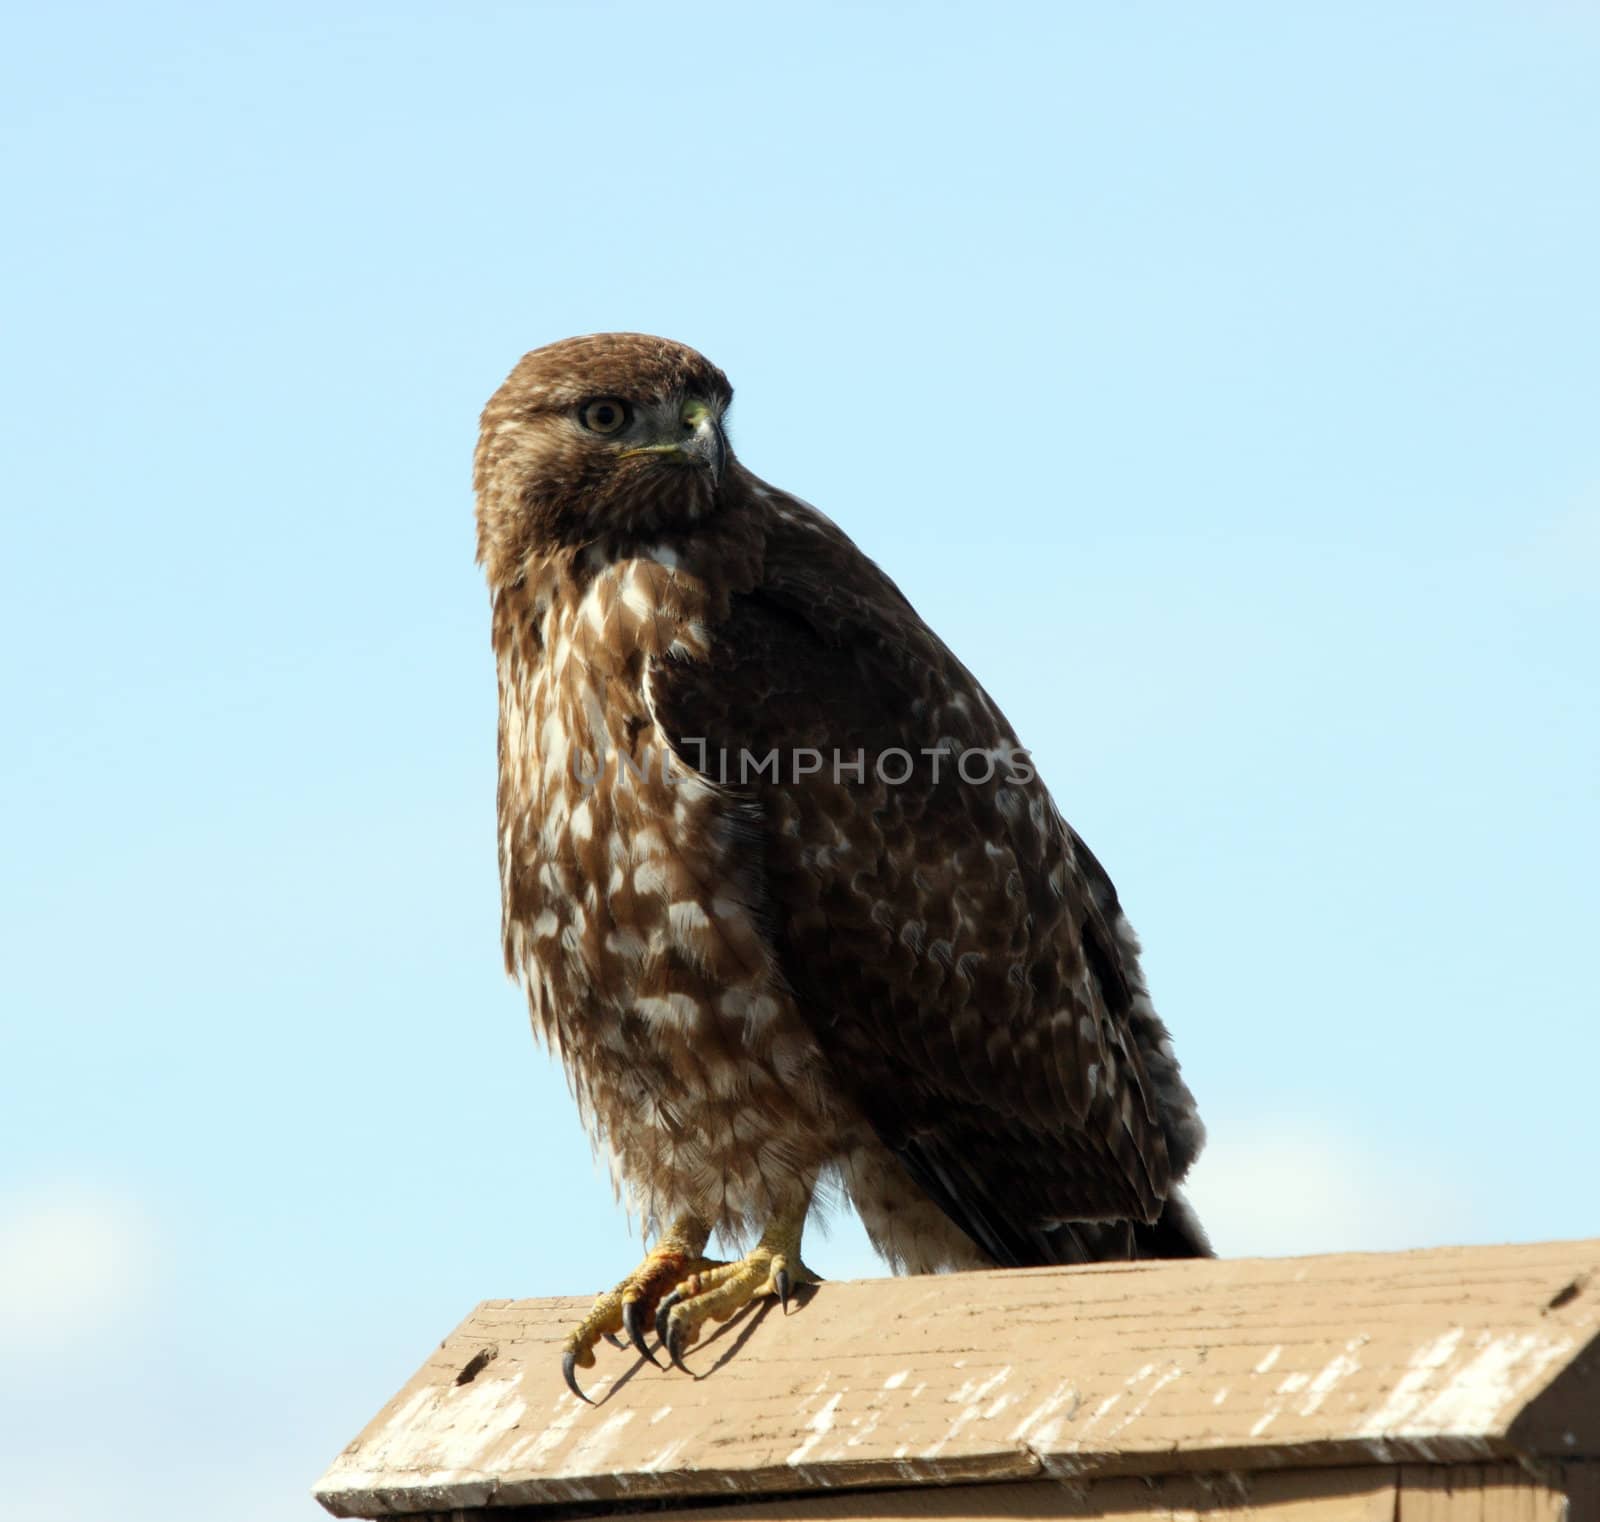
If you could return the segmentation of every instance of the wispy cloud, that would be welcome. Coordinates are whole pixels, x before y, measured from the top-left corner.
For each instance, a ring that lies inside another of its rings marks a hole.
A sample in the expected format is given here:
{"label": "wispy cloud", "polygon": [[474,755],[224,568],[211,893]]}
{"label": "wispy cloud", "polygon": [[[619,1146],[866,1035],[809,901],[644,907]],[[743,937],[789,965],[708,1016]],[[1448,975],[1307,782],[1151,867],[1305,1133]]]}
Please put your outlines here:
{"label": "wispy cloud", "polygon": [[50,1190],[42,1189],[0,1200],[0,1351],[21,1351],[94,1336],[136,1307],[150,1289],[157,1257],[154,1226],[139,1208],[125,1200],[74,1185]]}
{"label": "wispy cloud", "polygon": [[1440,1244],[1462,1234],[1463,1209],[1448,1181],[1433,1174],[1424,1161],[1378,1153],[1357,1138],[1313,1123],[1260,1121],[1211,1139],[1186,1188],[1219,1253],[1224,1256],[1281,1256],[1323,1252],[1396,1250]]}

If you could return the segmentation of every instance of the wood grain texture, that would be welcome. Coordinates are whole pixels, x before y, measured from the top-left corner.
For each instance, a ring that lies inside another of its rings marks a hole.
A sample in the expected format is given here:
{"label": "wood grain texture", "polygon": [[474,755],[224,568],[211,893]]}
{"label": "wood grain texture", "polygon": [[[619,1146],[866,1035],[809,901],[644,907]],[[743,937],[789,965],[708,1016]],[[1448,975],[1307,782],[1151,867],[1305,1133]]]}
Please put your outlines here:
{"label": "wood grain texture", "polygon": [[[966,1481],[1071,1480],[1325,1466],[1470,1463],[1532,1455],[1566,1462],[1600,1458],[1600,1411],[1562,1396],[1564,1374],[1591,1361],[1600,1329],[1600,1241],[1279,1260],[1204,1261],[980,1273],[825,1285],[787,1316],[760,1313],[731,1323],[689,1357],[696,1378],[605,1348],[590,1387],[600,1404],[587,1408],[564,1391],[559,1370],[560,1343],[587,1300],[485,1301],[454,1331],[323,1477],[317,1495],[335,1515],[356,1516],[657,1497],[780,1496],[811,1490]],[[1539,1409],[1552,1385],[1561,1420],[1552,1426]]]}
{"label": "wood grain texture", "polygon": [[1547,1479],[1529,1474],[1513,1465],[1404,1466],[1394,1522],[1586,1522],[1594,1522],[1592,1514],[1569,1510],[1568,1490],[1558,1474]]}
{"label": "wood grain texture", "polygon": [[1002,1519],[1059,1519],[1063,1522],[1314,1522],[1395,1522],[1399,1485],[1394,1467],[1304,1472],[1158,1477],[1078,1483],[1049,1481],[834,1494],[794,1501],[699,1508],[672,1512],[674,1522],[881,1522],[923,1518],[944,1522],[998,1522]]}
{"label": "wood grain texture", "polygon": [[[1083,1482],[1040,1480],[1024,1482],[837,1491],[766,1500],[735,1498],[709,1506],[669,1507],[673,1522],[898,1522],[908,1518],[937,1522],[1019,1522],[1045,1518],[1068,1522],[1593,1522],[1600,1517],[1600,1464],[1551,1465],[1542,1477],[1532,1477],[1513,1462],[1494,1465],[1381,1466],[1146,1477]],[[593,1506],[517,1507],[421,1514],[416,1522],[583,1522],[597,1514]]]}

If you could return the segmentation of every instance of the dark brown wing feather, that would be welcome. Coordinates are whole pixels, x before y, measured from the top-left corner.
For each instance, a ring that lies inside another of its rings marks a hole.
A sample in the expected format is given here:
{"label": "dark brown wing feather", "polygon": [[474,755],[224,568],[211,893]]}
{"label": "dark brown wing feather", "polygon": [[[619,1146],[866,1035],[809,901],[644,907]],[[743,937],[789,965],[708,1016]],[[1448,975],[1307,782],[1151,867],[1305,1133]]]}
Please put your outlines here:
{"label": "dark brown wing feather", "polygon": [[[683,756],[757,804],[766,912],[780,966],[841,1081],[913,1178],[998,1263],[1012,1265],[1120,1255],[1102,1237],[1154,1229],[1175,1178],[1157,1089],[1146,1067],[1110,881],[1056,812],[1041,781],[1016,781],[1010,756],[987,782],[957,776],[954,755],[1014,748],[1016,739],[979,684],[927,628],[891,582],[827,521],[795,504],[769,520],[763,577],[714,629],[709,663],[658,662],[651,672],[651,706]],[[795,778],[792,757],[808,748],[823,753],[822,770]],[[776,780],[740,759],[776,752],[782,773]],[[835,752],[850,763],[861,751],[866,777],[832,767]],[[946,748],[937,782],[927,750]],[[1138,1223],[1074,1228],[1069,1222]]]}

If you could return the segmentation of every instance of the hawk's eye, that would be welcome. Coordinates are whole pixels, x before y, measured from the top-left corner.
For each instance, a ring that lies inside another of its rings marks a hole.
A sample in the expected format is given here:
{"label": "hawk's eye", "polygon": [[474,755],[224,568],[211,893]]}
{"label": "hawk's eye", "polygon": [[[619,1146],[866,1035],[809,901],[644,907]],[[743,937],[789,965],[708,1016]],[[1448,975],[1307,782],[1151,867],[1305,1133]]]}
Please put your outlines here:
{"label": "hawk's eye", "polygon": [[595,399],[583,404],[579,413],[580,422],[588,430],[602,434],[613,434],[626,425],[630,416],[630,406],[622,399],[607,397]]}

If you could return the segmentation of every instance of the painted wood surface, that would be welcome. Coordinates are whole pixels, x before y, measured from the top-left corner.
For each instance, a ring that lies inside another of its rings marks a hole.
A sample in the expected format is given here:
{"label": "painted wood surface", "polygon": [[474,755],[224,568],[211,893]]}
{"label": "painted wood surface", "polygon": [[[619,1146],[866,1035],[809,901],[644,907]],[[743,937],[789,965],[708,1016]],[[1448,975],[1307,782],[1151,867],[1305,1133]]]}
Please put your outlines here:
{"label": "painted wood surface", "polygon": [[1600,1241],[1370,1255],[1102,1266],[826,1284],[783,1316],[770,1309],[730,1323],[688,1356],[692,1376],[605,1347],[586,1380],[597,1406],[577,1402],[561,1384],[560,1343],[586,1300],[488,1301],[476,1308],[330,1468],[317,1495],[335,1515],[354,1516],[659,1497],[776,1496],[827,1489],[1034,1480],[1073,1481],[1283,1468],[1484,1462],[1525,1455],[1565,1461],[1600,1458]]}

